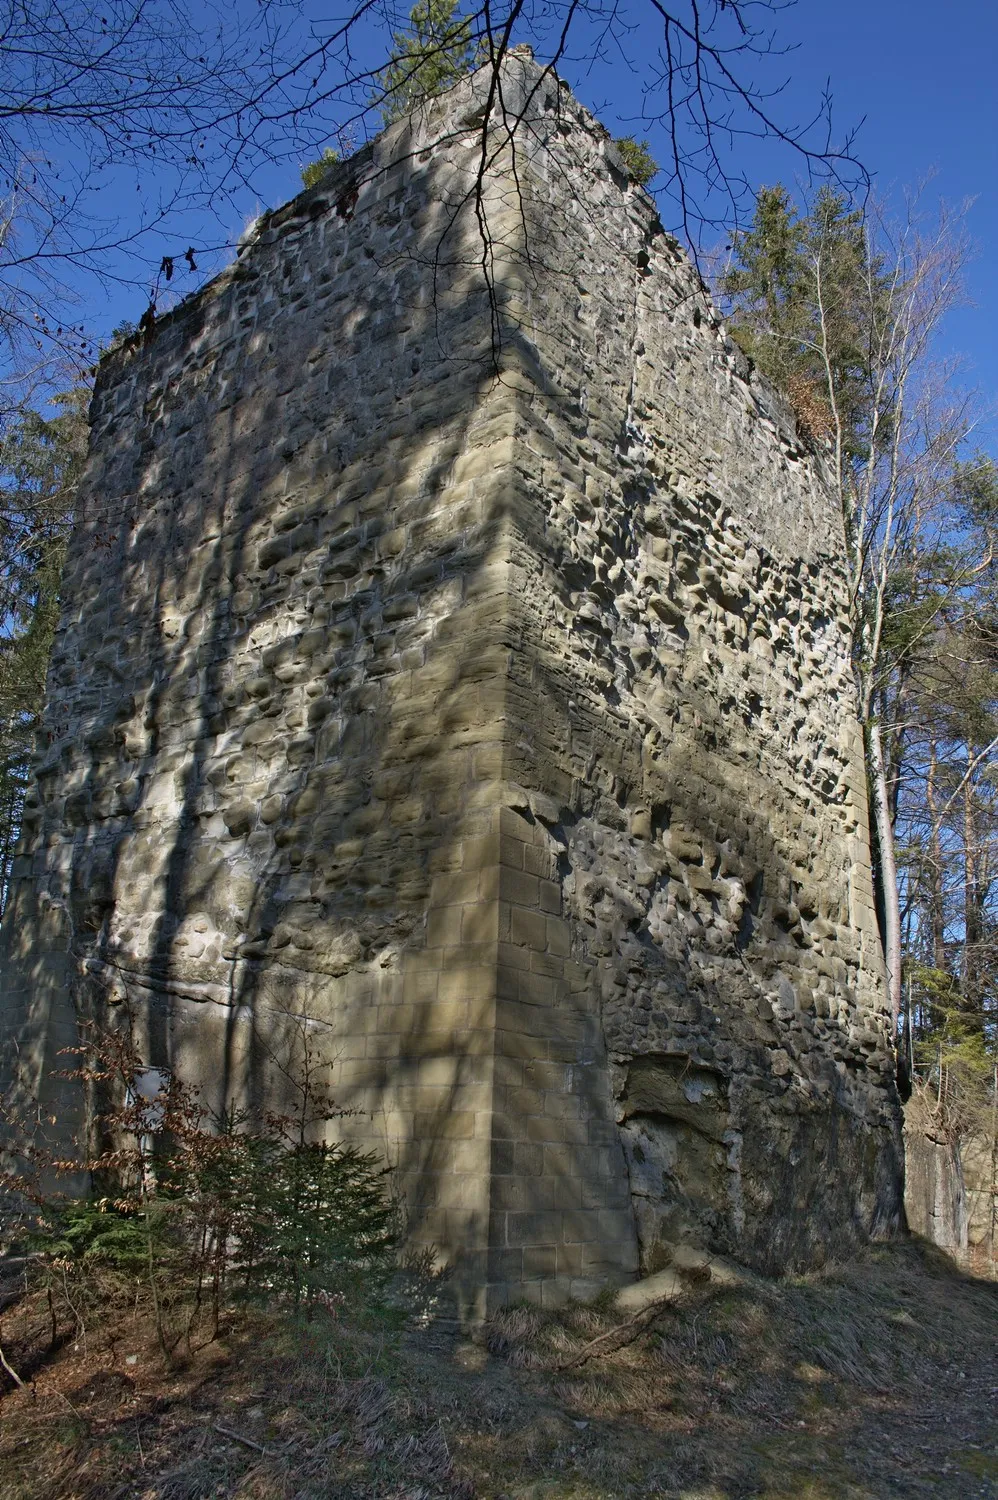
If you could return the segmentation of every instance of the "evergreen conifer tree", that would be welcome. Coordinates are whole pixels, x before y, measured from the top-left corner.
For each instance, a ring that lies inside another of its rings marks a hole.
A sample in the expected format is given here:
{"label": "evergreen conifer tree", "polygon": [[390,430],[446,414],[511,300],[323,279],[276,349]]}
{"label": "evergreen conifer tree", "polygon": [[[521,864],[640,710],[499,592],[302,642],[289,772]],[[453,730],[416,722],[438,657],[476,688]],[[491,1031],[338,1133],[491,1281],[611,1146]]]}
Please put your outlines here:
{"label": "evergreen conifer tree", "polygon": [[743,349],[788,396],[803,429],[810,437],[829,437],[837,420],[843,424],[846,451],[856,456],[863,452],[863,431],[869,409],[869,352],[889,311],[888,282],[883,264],[871,258],[861,212],[850,207],[843,196],[823,186],[809,211],[800,215],[784,186],[760,189],[751,226],[734,240],[732,265],[721,279],[721,291],[729,306],[732,333]]}
{"label": "evergreen conifer tree", "polygon": [[393,34],[394,46],[388,64],[379,77],[382,118],[386,125],[401,117],[423,100],[434,97],[447,89],[475,66],[478,50],[470,20],[459,13],[458,0],[418,0],[411,12],[407,30]]}

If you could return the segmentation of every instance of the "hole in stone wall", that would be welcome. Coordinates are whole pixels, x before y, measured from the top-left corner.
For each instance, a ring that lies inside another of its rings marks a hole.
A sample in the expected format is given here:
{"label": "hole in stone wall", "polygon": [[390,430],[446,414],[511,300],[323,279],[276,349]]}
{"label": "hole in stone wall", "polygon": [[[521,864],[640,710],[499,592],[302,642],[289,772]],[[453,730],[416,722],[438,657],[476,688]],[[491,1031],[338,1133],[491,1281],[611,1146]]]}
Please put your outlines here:
{"label": "hole in stone wall", "polygon": [[671,803],[664,802],[651,807],[651,833],[653,839],[658,839],[670,826],[672,810]]}
{"label": "hole in stone wall", "polygon": [[730,1208],[729,1175],[724,1137],[729,1120],[727,1079],[713,1069],[696,1064],[686,1055],[666,1056],[659,1054],[635,1058],[629,1064],[619,1106],[622,1116],[619,1127],[628,1172],[644,1274],[651,1274],[669,1261],[673,1245],[684,1243],[722,1247],[729,1241],[728,1217]]}
{"label": "hole in stone wall", "polygon": [[764,891],[764,876],[762,871],[758,871],[747,883],[746,892],[747,900],[742,912],[735,940],[736,951],[743,952],[750,944],[761,907]]}

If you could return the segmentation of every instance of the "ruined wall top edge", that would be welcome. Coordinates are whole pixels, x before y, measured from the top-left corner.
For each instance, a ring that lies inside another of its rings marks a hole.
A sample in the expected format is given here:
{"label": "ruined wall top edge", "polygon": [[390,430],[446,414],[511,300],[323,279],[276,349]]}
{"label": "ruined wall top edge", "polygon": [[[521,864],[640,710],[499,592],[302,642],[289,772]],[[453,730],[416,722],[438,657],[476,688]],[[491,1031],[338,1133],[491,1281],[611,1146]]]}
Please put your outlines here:
{"label": "ruined wall top edge", "polygon": [[[626,204],[626,214],[639,239],[659,239],[667,247],[671,278],[683,284],[685,294],[714,335],[721,358],[747,394],[747,402],[783,450],[808,471],[808,487],[828,488],[827,464],[821,451],[800,438],[789,403],[728,335],[703,277],[678,239],[664,228],[652,195],[629,179],[626,166],[608,130],[574,97],[567,83],[521,48],[508,53],[501,62],[501,89],[493,89],[492,68],[484,65],[441,96],[427,101],[330,169],[318,183],[254,220],[241,236],[235,259],[204,285],[156,320],[148,337],[105,352],[98,368],[92,416],[95,426],[109,405],[120,411],[127,400],[122,390],[156,384],[173,373],[169,368],[178,347],[212,344],[223,332],[232,299],[285,246],[328,219],[348,221],[365,212],[401,171],[422,172],[452,147],[479,140],[488,158],[482,178],[510,171],[507,159],[494,149],[485,130],[507,134],[529,169],[557,141],[574,132],[585,137],[585,166],[599,176],[603,190]],[[830,528],[832,554],[842,549],[837,515]]]}

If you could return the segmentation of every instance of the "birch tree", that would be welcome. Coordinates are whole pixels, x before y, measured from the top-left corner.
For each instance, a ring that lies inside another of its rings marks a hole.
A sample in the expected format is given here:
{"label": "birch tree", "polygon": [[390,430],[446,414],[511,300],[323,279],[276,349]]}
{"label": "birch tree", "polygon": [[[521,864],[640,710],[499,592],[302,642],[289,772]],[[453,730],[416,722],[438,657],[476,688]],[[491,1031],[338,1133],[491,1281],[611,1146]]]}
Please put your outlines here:
{"label": "birch tree", "polygon": [[933,343],[944,315],[961,300],[967,243],[944,215],[928,232],[913,207],[897,226],[873,206],[862,215],[831,189],[819,192],[807,213],[799,214],[785,188],[761,192],[752,228],[734,242],[732,264],[722,280],[736,337],[787,393],[803,430],[821,452],[841,508],[845,536],[854,669],[867,761],[885,959],[895,1036],[902,1005],[901,907],[894,821],[906,733],[905,694],[915,663],[931,642],[948,599],[955,597],[975,565],[949,544],[953,525],[953,477],[972,426],[970,409],[933,357]]}

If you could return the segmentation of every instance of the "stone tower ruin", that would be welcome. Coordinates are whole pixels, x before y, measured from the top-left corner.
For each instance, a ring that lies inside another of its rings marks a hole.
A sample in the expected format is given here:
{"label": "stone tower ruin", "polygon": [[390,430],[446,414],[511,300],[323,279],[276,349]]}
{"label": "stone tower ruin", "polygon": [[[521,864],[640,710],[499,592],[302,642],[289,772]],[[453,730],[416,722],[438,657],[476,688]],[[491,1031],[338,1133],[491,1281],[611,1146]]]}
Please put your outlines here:
{"label": "stone tower ruin", "polygon": [[700,280],[600,127],[551,72],[514,53],[489,120],[485,71],[401,122],[249,232],[232,267],[158,323],[147,344],[105,358],[94,395],[92,451],[69,556],[40,753],[2,939],[3,1019],[20,1090],[72,1120],[75,1103],[51,1072],[80,1017],[128,1004],[150,1066],[178,1068],[214,1101],[261,1107],[282,1096],[277,1050],[307,1026],[348,1116],[337,1128],[389,1158],[405,1194],[412,1237],[448,1259],[469,1314],[513,1296],[564,1299],[665,1265],[679,1242],[727,1252],[767,1272],[811,1265],[899,1224],[900,1133],[871,878],[865,779],[849,653],[841,516],[782,402],[727,338]]}

